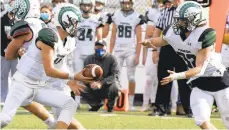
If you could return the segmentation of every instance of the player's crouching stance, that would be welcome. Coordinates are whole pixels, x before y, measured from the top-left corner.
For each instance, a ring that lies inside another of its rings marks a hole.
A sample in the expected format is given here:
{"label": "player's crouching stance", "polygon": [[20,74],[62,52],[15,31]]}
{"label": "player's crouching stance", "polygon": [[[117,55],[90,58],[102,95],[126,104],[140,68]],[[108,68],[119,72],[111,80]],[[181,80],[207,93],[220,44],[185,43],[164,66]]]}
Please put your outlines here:
{"label": "player's crouching stance", "polygon": [[[47,106],[61,108],[62,110],[60,114],[58,119],[56,129],[67,129],[73,117],[76,110],[76,105],[72,98],[58,91],[46,88],[47,76],[56,78],[65,79],[85,81],[89,81],[92,79],[82,76],[82,71],[76,74],[68,73],[59,70],[54,67],[54,58],[61,54],[65,52],[63,49],[64,43],[59,41],[58,34],[51,29],[47,28],[42,28],[39,32],[36,39],[29,48],[26,54],[23,55],[17,66],[17,71],[13,77],[11,88],[7,96],[5,104],[1,113],[0,114],[0,118],[1,128],[7,126],[15,115],[17,110],[21,104],[25,103],[29,103],[32,101],[38,102]],[[77,28],[77,24],[81,17],[81,14],[78,8],[70,4],[62,4],[56,11],[55,15],[58,19],[59,24],[58,31],[60,35],[61,40],[65,39],[69,35],[73,37],[76,36]]]}
{"label": "player's crouching stance", "polygon": [[161,84],[166,84],[174,80],[189,78],[192,82],[193,88],[190,99],[190,103],[194,117],[196,125],[200,126],[203,129],[216,129],[210,122],[211,108],[215,99],[217,103],[223,122],[227,129],[229,129],[229,80],[229,72],[221,63],[217,55],[214,50],[214,46],[216,38],[215,31],[211,28],[207,26],[206,19],[204,18],[201,5],[195,2],[187,1],[180,5],[176,10],[174,15],[175,21],[173,25],[165,30],[162,38],[155,38],[143,41],[142,44],[148,47],[158,47],[166,45],[169,43],[175,50],[183,59],[186,63],[190,70],[184,72],[176,73],[172,71],[168,70],[170,75],[162,79]]}

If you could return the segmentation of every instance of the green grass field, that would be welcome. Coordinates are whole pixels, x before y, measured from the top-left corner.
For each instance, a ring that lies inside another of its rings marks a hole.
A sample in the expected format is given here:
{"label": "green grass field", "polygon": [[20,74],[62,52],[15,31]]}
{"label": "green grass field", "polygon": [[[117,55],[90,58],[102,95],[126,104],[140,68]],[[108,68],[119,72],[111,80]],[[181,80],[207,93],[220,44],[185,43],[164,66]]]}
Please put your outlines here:
{"label": "green grass field", "polygon": [[[183,116],[178,116],[156,117],[150,117],[146,115],[150,112],[115,112],[112,114],[107,114],[102,111],[102,110],[98,112],[89,112],[84,108],[80,110],[75,114],[75,118],[81,122],[87,130],[88,129],[197,129],[199,128],[195,126],[193,118],[187,118]],[[45,129],[47,128],[45,124],[40,120],[34,116],[22,109],[20,109],[15,117],[11,123],[6,129]],[[219,129],[225,129],[225,128],[218,114],[213,114],[211,120],[214,125]]]}

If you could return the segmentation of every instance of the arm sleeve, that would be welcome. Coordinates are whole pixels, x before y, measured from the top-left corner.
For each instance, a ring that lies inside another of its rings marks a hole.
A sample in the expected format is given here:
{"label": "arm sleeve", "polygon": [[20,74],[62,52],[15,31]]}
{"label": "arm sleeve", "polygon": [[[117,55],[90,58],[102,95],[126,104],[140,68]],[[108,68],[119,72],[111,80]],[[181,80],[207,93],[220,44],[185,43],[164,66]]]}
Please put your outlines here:
{"label": "arm sleeve", "polygon": [[110,69],[110,75],[109,75],[103,79],[101,81],[102,87],[104,85],[108,85],[113,83],[119,79],[120,70],[119,67],[117,60],[114,56],[111,56],[112,59],[111,60],[110,67],[109,65]]}
{"label": "arm sleeve", "polygon": [[39,41],[41,41],[45,44],[53,48],[54,48],[55,43],[59,42],[58,41],[58,37],[57,35],[52,29],[48,28],[44,28],[42,29],[38,32],[38,36],[36,40],[36,42]]}
{"label": "arm sleeve", "polygon": [[16,38],[20,36],[27,35],[31,30],[29,26],[28,22],[24,21],[25,20],[21,20],[16,23],[14,25],[11,29],[10,34],[13,38]]}
{"label": "arm sleeve", "polygon": [[201,42],[201,48],[199,49],[203,49],[215,44],[216,38],[216,31],[213,29],[211,28],[209,28],[205,30],[201,35],[198,41],[199,42]]}

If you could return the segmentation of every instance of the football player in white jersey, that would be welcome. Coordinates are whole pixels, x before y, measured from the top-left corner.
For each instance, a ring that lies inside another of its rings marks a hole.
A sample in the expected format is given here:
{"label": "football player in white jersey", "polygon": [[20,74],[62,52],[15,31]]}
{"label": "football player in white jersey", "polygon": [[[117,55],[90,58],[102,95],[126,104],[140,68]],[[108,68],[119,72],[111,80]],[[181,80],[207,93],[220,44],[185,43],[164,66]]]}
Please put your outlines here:
{"label": "football player in white jersey", "polygon": [[143,16],[138,13],[133,9],[134,1],[135,0],[120,0],[121,9],[116,11],[112,16],[112,20],[113,24],[111,37],[110,42],[110,53],[114,52],[114,54],[118,59],[120,67],[122,68],[124,60],[126,61],[127,69],[127,73],[129,84],[129,97],[130,109],[133,110],[135,109],[133,105],[134,101],[135,87],[135,73],[136,67],[139,63],[139,58],[141,49],[141,45],[139,43],[142,39],[142,32],[141,25],[144,24],[144,16]]}
{"label": "football player in white jersey", "polygon": [[[19,55],[20,57],[36,39],[36,36],[40,29],[41,30],[45,25],[45,23],[39,19],[40,17],[40,5],[38,0],[32,0],[34,1],[28,0],[14,0],[10,8],[9,9],[9,15],[11,19],[11,23],[14,24],[14,25],[11,30],[12,41],[11,42],[8,46],[5,57],[6,59],[11,60],[16,59]],[[49,128],[52,128],[55,124],[54,118],[52,116],[45,108],[44,106],[38,103],[34,102],[30,103],[32,104],[26,105],[22,105],[25,109],[29,111],[38,117],[42,120],[47,124]]]}
{"label": "football player in white jersey", "polygon": [[229,12],[228,14],[226,22],[226,25],[224,34],[224,38],[223,41],[221,55],[222,53],[222,63],[227,67],[229,67]]}
{"label": "football player in white jersey", "polygon": [[95,0],[94,13],[95,14],[99,17],[103,17],[102,18],[105,24],[103,28],[103,38],[106,38],[109,32],[109,28],[111,23],[112,23],[111,18],[111,14],[107,12],[103,12],[104,7],[106,6],[107,0]]}
{"label": "football player in white jersey", "polygon": [[205,18],[201,5],[196,2],[190,1],[186,1],[178,6],[174,14],[174,18],[175,20],[174,24],[166,28],[166,29],[163,33],[163,37],[144,40],[142,43],[145,46],[154,48],[166,45],[169,43],[172,46],[179,56],[181,56],[186,63],[190,70],[178,73],[168,70],[169,76],[162,79],[161,84],[163,85],[167,84],[173,80],[186,79],[190,78],[188,82],[192,81],[193,88],[190,99],[190,104],[193,114],[196,125],[203,129],[216,129],[210,122],[211,109],[215,98],[217,104],[224,124],[227,129],[229,129],[229,79],[229,70],[226,70],[225,65],[224,67],[220,61],[220,58],[216,52],[214,47],[216,39],[216,34],[215,30],[209,27]]}
{"label": "football player in white jersey", "polygon": [[[152,106],[154,106],[157,90],[158,83],[157,74],[157,62],[153,61],[152,54],[153,51],[157,51],[157,50],[149,48],[143,48],[143,65],[145,65],[146,76],[146,80],[145,89],[143,96],[143,103],[141,111],[145,111],[149,109],[149,100],[151,100]],[[156,26],[156,24],[160,15],[160,12],[158,7],[158,3],[154,0],[152,0],[152,7],[147,11],[145,15],[147,21],[146,33],[145,37],[146,39],[151,38],[153,37],[153,33]]]}
{"label": "football player in white jersey", "polygon": [[[76,80],[83,81],[89,81],[93,79],[82,76],[82,71],[76,74],[66,72],[55,68],[54,64],[62,62],[64,57],[68,52],[69,47],[64,41],[68,36],[75,37],[77,33],[77,25],[81,18],[81,13],[78,8],[71,4],[61,4],[56,10],[55,16],[57,29],[60,37],[60,39],[58,38],[58,34],[53,30],[49,28],[45,28],[41,29],[35,37],[36,38],[31,44],[27,51],[21,58],[17,66],[17,72],[14,74],[10,92],[7,96],[6,102],[1,113],[0,114],[1,128],[7,126],[15,115],[18,108],[23,104],[28,104],[33,101],[35,101],[48,106],[62,108],[57,122],[56,129],[67,129],[74,115],[77,106],[72,98],[58,91],[53,90],[48,88],[46,83],[49,77],[64,79]],[[79,87],[77,88],[71,88],[74,89],[83,89]]]}
{"label": "football player in white jersey", "polygon": [[[76,48],[74,52],[73,53],[73,71],[75,72],[79,72],[84,66],[84,61],[87,56],[93,54],[94,52],[94,44],[96,40],[101,40],[102,38],[102,30],[104,25],[101,17],[97,17],[94,13],[93,15],[94,0],[80,0],[79,5],[80,3],[80,9],[82,13],[82,18],[81,22],[78,23],[78,27],[79,29],[76,42]],[[80,98],[79,94],[76,94],[75,99],[77,105],[80,105]]]}

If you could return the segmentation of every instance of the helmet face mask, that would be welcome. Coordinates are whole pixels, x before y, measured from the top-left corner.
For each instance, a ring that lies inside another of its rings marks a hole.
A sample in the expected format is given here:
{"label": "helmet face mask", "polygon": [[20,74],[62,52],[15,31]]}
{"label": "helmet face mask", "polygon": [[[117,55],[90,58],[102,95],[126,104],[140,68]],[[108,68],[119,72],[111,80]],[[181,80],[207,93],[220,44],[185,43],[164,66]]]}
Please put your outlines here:
{"label": "helmet face mask", "polygon": [[174,14],[174,19],[173,30],[175,34],[180,35],[180,33],[184,33],[193,31],[196,28],[200,25],[202,25],[206,23],[206,19],[203,16],[202,8],[201,5],[195,2],[191,1],[187,1],[178,6]]}
{"label": "helmet face mask", "polygon": [[79,4],[80,5],[80,9],[82,12],[83,13],[87,14],[92,13],[93,8],[94,4],[93,0],[81,0]]}
{"label": "helmet face mask", "polygon": [[103,9],[105,5],[105,1],[103,2],[100,0],[96,0],[95,3],[95,7],[94,8],[95,12],[101,12]]}
{"label": "helmet face mask", "polygon": [[40,5],[39,0],[15,0],[11,2],[13,3],[12,4],[11,6],[13,7],[10,7],[9,16],[10,14],[11,23],[13,23],[13,24],[18,21],[22,20],[29,17],[39,18],[40,16]]}
{"label": "helmet face mask", "polygon": [[126,12],[133,10],[133,2],[131,1],[127,1],[129,2],[125,1],[120,3],[121,5],[122,12],[123,11],[128,11]]}
{"label": "helmet face mask", "polygon": [[68,15],[67,14],[68,20],[69,21],[63,21],[63,25],[61,26],[63,26],[65,31],[72,37],[78,36],[77,35],[77,27],[78,21],[76,19],[72,18]]}

